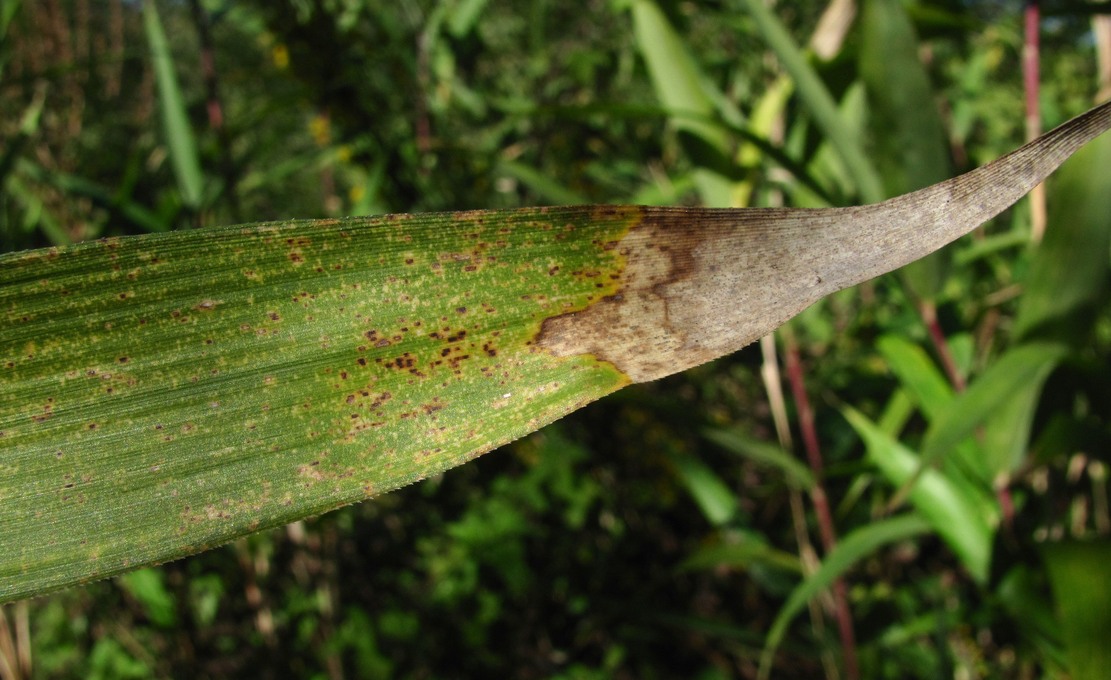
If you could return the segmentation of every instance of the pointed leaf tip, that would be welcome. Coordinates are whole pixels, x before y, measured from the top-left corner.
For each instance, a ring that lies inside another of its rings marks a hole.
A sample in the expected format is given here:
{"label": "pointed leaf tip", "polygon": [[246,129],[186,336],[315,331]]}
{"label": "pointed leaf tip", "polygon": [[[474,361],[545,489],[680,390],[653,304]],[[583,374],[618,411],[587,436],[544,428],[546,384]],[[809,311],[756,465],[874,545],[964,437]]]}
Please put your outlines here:
{"label": "pointed leaf tip", "polygon": [[538,343],[558,356],[591,355],[607,360],[636,382],[650,381],[731,353],[763,336],[826,295],[889,272],[933,252],[984,223],[1017,201],[1087,142],[1111,127],[1111,103],[1105,103],[996,161],[958,177],[881,203],[858,207],[813,209],[728,209],[642,208],[639,222],[613,247],[623,260],[618,289],[587,308],[546,321]]}

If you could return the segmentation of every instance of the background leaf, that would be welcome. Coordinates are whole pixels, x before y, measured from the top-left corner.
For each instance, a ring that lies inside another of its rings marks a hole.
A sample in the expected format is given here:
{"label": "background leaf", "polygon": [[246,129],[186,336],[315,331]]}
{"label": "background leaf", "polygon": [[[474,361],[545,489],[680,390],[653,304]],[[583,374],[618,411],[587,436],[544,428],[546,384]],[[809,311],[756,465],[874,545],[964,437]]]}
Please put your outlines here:
{"label": "background leaf", "polygon": [[[861,75],[868,88],[871,130],[884,132],[871,137],[887,147],[876,155],[887,161],[879,167],[886,195],[891,196],[922,188],[951,176],[946,136],[929,79],[918,52],[919,41],[903,4],[896,0],[871,0],[861,5],[860,27],[862,43],[859,55]],[[916,297],[929,300],[938,294],[944,281],[951,254],[948,248],[911,264],[901,271],[901,276]]]}
{"label": "background leaf", "polygon": [[761,674],[766,677],[772,657],[779,645],[791,620],[801,612],[807,602],[828,588],[835,579],[844,574],[856,564],[885,545],[898,541],[911,539],[928,531],[928,524],[913,514],[880,521],[859,529],[843,537],[836,548],[827,556],[818,570],[793,590],[772,624],[761,658]]}
{"label": "background leaf", "polygon": [[158,87],[165,138],[168,146],[183,204],[193,210],[199,209],[202,203],[203,177],[199,162],[196,143],[175,69],[175,64],[159,18],[157,7],[153,0],[144,0],[143,9],[147,38],[149,42]]}
{"label": "background leaf", "polygon": [[991,536],[996,518],[975,495],[974,491],[937,471],[922,467],[919,458],[896,441],[886,436],[872,423],[855,411],[847,410],[844,415],[864,441],[869,457],[893,485],[911,484],[909,496],[915,507],[961,559],[966,569],[976,578],[982,580],[987,577],[990,561]]}
{"label": "background leaf", "polygon": [[1111,545],[1106,542],[1070,542],[1045,545],[1042,552],[1047,563],[1052,585],[1069,667],[1073,677],[1080,679],[1097,679],[1104,673],[1111,658],[1106,642],[1111,632],[1111,580],[1104,566],[1111,557]]}
{"label": "background leaf", "polygon": [[1030,412],[1034,405],[1031,400],[1050,372],[1067,353],[1066,347],[1048,343],[1032,343],[1011,349],[950,405],[945,414],[932,423],[923,443],[923,459],[929,464],[954,451],[961,440],[972,435],[977,427],[996,416],[1004,404],[1013,404],[1028,415],[1022,422],[1025,426],[1003,435],[1012,440],[1008,443],[995,436],[984,442],[986,455],[982,460],[967,457],[963,462],[983,483],[992,484],[996,475],[1006,472],[1016,464],[1016,457],[1023,449]]}
{"label": "background leaf", "polygon": [[[633,26],[641,52],[646,62],[656,91],[663,105],[672,115],[672,124],[682,134],[687,146],[695,148],[700,144],[704,144],[708,153],[722,157],[729,146],[726,132],[714,123],[716,111],[710,88],[686,46],[653,0],[634,0],[632,4]],[[733,205],[731,183],[719,173],[704,169],[695,169],[695,182],[706,204],[715,207],[728,207]]]}
{"label": "background leaf", "polygon": [[758,0],[745,0],[745,6],[756,21],[762,36],[782,61],[785,69],[795,81],[800,95],[817,124],[822,127],[830,144],[837,152],[849,170],[863,202],[874,203],[883,199],[883,190],[877,173],[857,143],[857,138],[849,132],[839,115],[834,100],[808,63],[802,52],[779,21],[765,5]]}
{"label": "background leaf", "polygon": [[1109,258],[1106,253],[1111,252],[1111,221],[1111,181],[1102,170],[1111,162],[1111,142],[1104,136],[1063,166],[1060,174],[1050,185],[1047,199],[1049,212],[1047,233],[1033,262],[1025,293],[1015,321],[1015,334],[1022,338],[1046,338],[1080,347],[1090,330],[1094,319],[1093,311],[1105,305],[1108,297]]}

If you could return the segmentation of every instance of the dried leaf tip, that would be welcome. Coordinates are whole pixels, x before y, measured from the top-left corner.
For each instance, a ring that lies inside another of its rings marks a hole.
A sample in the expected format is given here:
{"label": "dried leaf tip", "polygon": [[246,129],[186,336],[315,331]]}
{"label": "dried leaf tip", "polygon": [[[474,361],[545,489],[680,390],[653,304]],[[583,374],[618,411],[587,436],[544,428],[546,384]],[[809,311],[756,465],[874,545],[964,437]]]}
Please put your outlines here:
{"label": "dried leaf tip", "polygon": [[636,383],[654,380],[732,352],[760,338],[826,295],[886,273],[931,253],[984,223],[1023,197],[1081,147],[1111,127],[1111,101],[1073,119],[1015,151],[966,174],[881,203],[859,207],[820,209],[719,209],[643,208],[640,220],[616,246],[625,263],[618,291],[582,310],[546,320],[537,343],[558,356],[589,354],[614,365]]}

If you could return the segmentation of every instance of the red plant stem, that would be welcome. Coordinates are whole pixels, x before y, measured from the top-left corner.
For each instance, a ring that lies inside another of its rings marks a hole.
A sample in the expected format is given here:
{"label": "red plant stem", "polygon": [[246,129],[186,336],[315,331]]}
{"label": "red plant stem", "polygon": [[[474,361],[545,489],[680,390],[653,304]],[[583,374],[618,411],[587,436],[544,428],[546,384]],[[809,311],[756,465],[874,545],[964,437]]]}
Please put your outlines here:
{"label": "red plant stem", "polygon": [[958,392],[963,392],[966,387],[966,381],[959,371],[949,349],[947,341],[938,321],[935,304],[931,301],[921,301],[918,306],[919,311],[943,368],[953,387]]}
{"label": "red plant stem", "polygon": [[[814,421],[814,412],[808,397],[805,385],[798,346],[792,333],[785,331],[785,360],[789,382],[798,413],[800,432],[809,465],[814,474],[815,482],[810,493],[814,506],[824,551],[827,556],[836,545],[837,539],[827,495],[822,484],[823,470],[821,451]],[[844,579],[838,578],[832,588],[835,609],[844,660],[846,677],[850,680],[860,677],[847,588]]]}
{"label": "red plant stem", "polygon": [[1023,77],[1028,139],[1034,139],[1040,132],[1039,80],[1040,82],[1039,63],[1040,44],[1039,37],[1040,15],[1038,0],[1027,0],[1024,11]]}
{"label": "red plant stem", "polygon": [[[1027,141],[1035,139],[1041,132],[1041,120],[1039,98],[1040,75],[1039,71],[1040,49],[1039,31],[1040,27],[1039,0],[1027,0],[1024,10],[1024,41],[1022,59]],[[1044,184],[1039,184],[1030,193],[1031,217],[1031,237],[1035,243],[1040,242],[1045,230],[1047,221],[1046,200]]]}

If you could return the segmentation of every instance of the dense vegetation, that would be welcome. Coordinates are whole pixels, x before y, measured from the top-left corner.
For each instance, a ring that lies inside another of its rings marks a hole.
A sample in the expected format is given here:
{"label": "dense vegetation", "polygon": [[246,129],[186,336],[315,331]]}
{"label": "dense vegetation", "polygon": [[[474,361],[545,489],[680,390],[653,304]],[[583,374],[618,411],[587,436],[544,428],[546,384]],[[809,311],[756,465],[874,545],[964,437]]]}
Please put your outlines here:
{"label": "dense vegetation", "polygon": [[[1,610],[0,677],[169,677],[756,677],[770,635],[778,646],[769,670],[782,677],[1037,677],[1084,673],[1079,657],[1111,636],[1105,622],[1076,623],[1074,601],[1111,602],[1107,464],[1111,441],[1111,317],[1108,313],[1111,195],[1111,145],[1100,139],[1050,184],[1047,221],[1022,204],[977,233],[919,264],[823,301],[764,343],[681,375],[628,389],[460,469],[383,497],[191,558]],[[7,1],[0,5],[0,251],[101,237],[270,219],[564,203],[823,205],[872,201],[916,188],[985,162],[1021,144],[1032,100],[1048,128],[1085,109],[1111,85],[1096,58],[1111,47],[1083,4],[1059,2],[1041,22],[1041,87],[1023,99],[1023,16],[1013,4],[882,0],[784,3],[773,15],[758,2],[424,0],[400,3],[371,0]]]}

